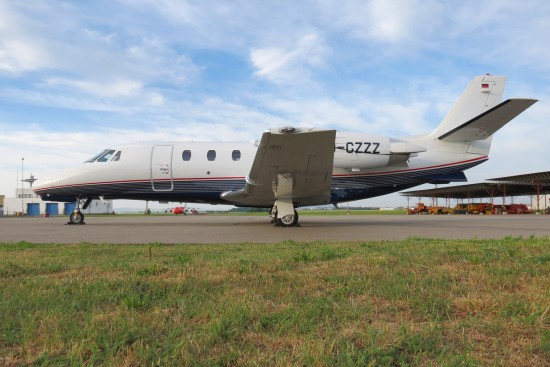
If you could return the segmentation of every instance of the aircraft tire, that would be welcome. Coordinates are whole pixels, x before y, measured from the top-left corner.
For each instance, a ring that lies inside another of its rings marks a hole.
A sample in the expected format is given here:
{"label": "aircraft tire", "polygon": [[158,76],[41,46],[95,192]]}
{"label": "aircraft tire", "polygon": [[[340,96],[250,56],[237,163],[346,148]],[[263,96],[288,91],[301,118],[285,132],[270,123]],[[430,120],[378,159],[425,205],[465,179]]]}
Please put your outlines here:
{"label": "aircraft tire", "polygon": [[285,216],[282,218],[276,218],[276,222],[277,226],[284,227],[292,227],[297,225],[298,223],[298,214],[295,210],[293,215],[289,215]]}
{"label": "aircraft tire", "polygon": [[69,218],[71,223],[74,224],[82,224],[84,221],[84,214],[81,213],[83,212],[77,211],[76,211],[72,213],[71,214]]}

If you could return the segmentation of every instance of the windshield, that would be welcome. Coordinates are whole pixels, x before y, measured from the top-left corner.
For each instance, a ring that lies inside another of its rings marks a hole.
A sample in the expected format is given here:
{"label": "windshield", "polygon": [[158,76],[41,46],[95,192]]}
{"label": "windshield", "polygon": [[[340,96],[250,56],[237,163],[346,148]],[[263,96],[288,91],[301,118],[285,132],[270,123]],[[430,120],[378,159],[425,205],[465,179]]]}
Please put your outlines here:
{"label": "windshield", "polygon": [[107,151],[97,159],[97,162],[105,162],[109,160],[113,155],[115,152],[115,150],[109,150]]}
{"label": "windshield", "polygon": [[113,157],[113,155],[115,154],[116,150],[105,149],[103,151],[89,159],[89,160],[85,161],[85,163],[100,162],[106,162],[112,158],[113,161],[118,161],[120,158],[120,151]]}
{"label": "windshield", "polygon": [[91,158],[85,161],[85,163],[90,163],[95,161],[101,156],[105,153],[109,151],[110,150],[106,149],[95,155]]}

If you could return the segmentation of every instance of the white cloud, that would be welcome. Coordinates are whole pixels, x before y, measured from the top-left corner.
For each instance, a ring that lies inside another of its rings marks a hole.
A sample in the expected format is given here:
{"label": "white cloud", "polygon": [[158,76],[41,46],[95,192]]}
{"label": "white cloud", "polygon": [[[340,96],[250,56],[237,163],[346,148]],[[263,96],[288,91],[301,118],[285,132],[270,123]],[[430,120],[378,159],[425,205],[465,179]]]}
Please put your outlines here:
{"label": "white cloud", "polygon": [[14,9],[10,3],[6,2],[0,2],[0,73],[4,73],[17,75],[25,72],[32,71],[49,66],[51,62],[50,54],[41,41],[40,32],[40,27],[35,22],[27,20],[21,13]]}
{"label": "white cloud", "polygon": [[[96,111],[120,113],[128,112],[134,110],[128,105],[121,106],[114,101],[105,99],[91,98],[83,97],[66,91],[62,92],[46,92],[32,90],[10,89],[6,89],[0,90],[0,97],[15,103],[36,106],[44,106],[54,108],[65,109],[79,111]],[[46,124],[49,119],[47,116],[43,116],[43,123]],[[135,106],[134,109],[141,107]]]}
{"label": "white cloud", "polygon": [[188,24],[197,24],[203,19],[205,10],[205,5],[207,5],[206,8],[211,8],[208,5],[203,3],[203,7],[192,4],[187,0],[118,0],[127,7],[132,8],[146,9],[146,11],[153,11],[162,14],[165,18],[177,23]]}
{"label": "white cloud", "polygon": [[48,66],[47,58],[41,50],[21,40],[9,40],[7,41],[0,41],[0,70],[12,74],[19,74],[23,72],[31,71]]}
{"label": "white cloud", "polygon": [[[362,31],[359,29],[356,35],[365,37],[382,42],[397,42],[405,40],[415,36],[420,29],[421,22],[426,15],[422,12],[428,8],[424,1],[394,0],[371,0],[366,7],[366,18],[364,23],[368,27]],[[437,22],[437,17],[433,17],[432,23]]]}
{"label": "white cloud", "polygon": [[253,65],[256,69],[255,75],[275,83],[288,84],[299,83],[309,79],[310,71],[313,68],[322,66],[327,53],[327,49],[322,39],[316,33],[311,33],[301,37],[291,48],[279,47],[268,47],[252,49],[250,53],[250,58]]}
{"label": "white cloud", "polygon": [[[90,19],[76,7],[60,3],[44,4],[39,1],[11,3],[0,2],[0,74],[9,74],[16,78],[33,71],[33,85],[24,87],[0,86],[0,95],[27,103],[49,104],[53,102],[53,106],[73,109],[120,110],[124,104],[132,109],[136,101],[148,106],[162,106],[165,98],[157,85],[175,85],[180,87],[197,77],[200,71],[188,57],[176,51],[157,36],[139,37],[118,33],[124,29],[106,32],[84,24]],[[107,100],[112,98],[119,99],[116,104]],[[126,99],[125,104],[119,100]]]}
{"label": "white cloud", "polygon": [[141,82],[133,80],[118,80],[102,83],[97,81],[83,80],[74,80],[59,78],[52,78],[47,80],[48,86],[59,87],[66,87],[101,97],[110,98],[134,96],[140,92],[143,86]]}
{"label": "white cloud", "polygon": [[431,32],[441,24],[441,14],[442,8],[440,1],[432,0],[372,0],[368,1],[356,0],[346,0],[342,1],[326,1],[322,3],[323,21],[330,28],[344,32],[352,37],[363,41],[390,44],[398,43],[403,45],[412,41],[416,43],[421,42],[423,37]]}

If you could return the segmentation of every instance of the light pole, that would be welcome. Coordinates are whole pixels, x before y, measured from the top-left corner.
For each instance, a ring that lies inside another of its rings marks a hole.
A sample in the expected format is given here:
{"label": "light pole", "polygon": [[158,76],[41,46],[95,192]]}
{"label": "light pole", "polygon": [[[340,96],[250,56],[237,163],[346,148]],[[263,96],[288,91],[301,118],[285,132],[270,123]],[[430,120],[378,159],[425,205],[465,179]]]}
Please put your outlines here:
{"label": "light pole", "polygon": [[22,174],[21,193],[21,202],[22,208],[21,213],[24,214],[24,177],[24,157],[22,157]]}

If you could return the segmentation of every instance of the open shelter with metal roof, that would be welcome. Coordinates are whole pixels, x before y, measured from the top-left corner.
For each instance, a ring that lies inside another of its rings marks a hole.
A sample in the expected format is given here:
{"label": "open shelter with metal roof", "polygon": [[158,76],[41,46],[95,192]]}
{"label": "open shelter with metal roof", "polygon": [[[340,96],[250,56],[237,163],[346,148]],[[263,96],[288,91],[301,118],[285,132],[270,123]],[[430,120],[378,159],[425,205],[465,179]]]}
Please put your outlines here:
{"label": "open shelter with metal roof", "polygon": [[451,199],[469,199],[490,198],[492,204],[495,197],[502,197],[504,205],[507,197],[524,196],[537,197],[537,206],[536,210],[545,209],[538,207],[540,202],[540,196],[550,194],[550,171],[487,179],[491,182],[462,185],[440,188],[422,190],[408,191],[400,194],[407,197],[419,197],[442,198],[448,201]]}

